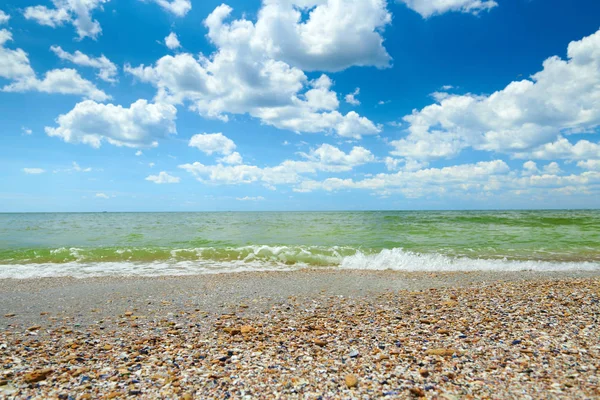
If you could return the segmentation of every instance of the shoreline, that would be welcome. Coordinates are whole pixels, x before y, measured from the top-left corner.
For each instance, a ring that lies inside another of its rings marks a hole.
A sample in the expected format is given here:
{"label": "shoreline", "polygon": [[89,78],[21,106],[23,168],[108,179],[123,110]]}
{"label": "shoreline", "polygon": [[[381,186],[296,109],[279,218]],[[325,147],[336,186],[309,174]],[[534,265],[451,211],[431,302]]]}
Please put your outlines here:
{"label": "shoreline", "polygon": [[600,396],[598,368],[600,328],[596,319],[600,312],[600,272],[450,272],[438,273],[350,270],[302,270],[290,272],[254,272],[230,274],[141,278],[133,277],[10,279],[0,280],[1,315],[0,356],[6,361],[0,373],[0,397],[129,398],[179,397],[184,398],[294,398],[423,397],[441,399],[496,397],[590,398]]}
{"label": "shoreline", "polygon": [[[293,271],[259,271],[189,275],[139,276],[111,276],[82,278],[66,277],[55,277],[16,279],[0,279],[0,302],[5,313],[16,313],[14,321],[21,320],[35,322],[41,319],[39,313],[76,314],[82,323],[90,323],[89,309],[97,309],[109,299],[104,309],[110,313],[134,303],[142,309],[149,308],[147,302],[168,300],[173,305],[182,306],[191,302],[210,312],[218,312],[232,304],[253,298],[251,311],[265,311],[271,304],[284,301],[290,296],[309,298],[325,295],[359,297],[372,296],[393,291],[415,291],[439,288],[454,288],[483,286],[498,282],[556,280],[600,277],[600,271],[485,271],[413,272],[386,270],[301,269]],[[101,312],[93,317],[103,316]]]}

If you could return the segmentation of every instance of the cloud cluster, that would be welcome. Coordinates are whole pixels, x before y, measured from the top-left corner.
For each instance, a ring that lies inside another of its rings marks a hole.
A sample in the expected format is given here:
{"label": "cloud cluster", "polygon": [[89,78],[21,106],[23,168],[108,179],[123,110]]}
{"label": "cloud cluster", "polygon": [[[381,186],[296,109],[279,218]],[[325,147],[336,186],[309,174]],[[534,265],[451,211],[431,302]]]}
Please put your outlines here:
{"label": "cloud cluster", "polygon": [[272,188],[276,185],[297,183],[304,179],[303,174],[314,174],[320,171],[331,172],[340,172],[349,171],[358,166],[375,161],[373,154],[368,150],[362,147],[354,147],[348,154],[329,144],[324,144],[308,153],[300,153],[303,159],[299,161],[287,160],[276,166],[262,168],[257,166],[244,164],[232,165],[225,165],[221,163],[214,165],[207,165],[197,162],[179,165],[179,167],[194,175],[200,181],[218,184],[235,184],[259,182],[267,187]]}
{"label": "cloud cluster", "polygon": [[580,159],[595,155],[598,159],[598,144],[585,141],[572,144],[563,136],[575,133],[594,132],[600,124],[600,31],[568,45],[568,59],[564,60],[556,56],[548,58],[543,64],[543,69],[528,79],[513,82],[504,88],[490,95],[447,95],[437,103],[415,111],[403,119],[409,124],[407,137],[391,142],[394,148],[393,155],[420,160],[455,157],[465,148],[510,154],[520,158],[549,158]]}
{"label": "cloud cluster", "polygon": [[91,82],[81,77],[77,71],[73,69],[55,69],[46,72],[43,79],[38,79],[35,72],[31,67],[28,55],[21,49],[12,50],[5,47],[6,42],[12,41],[12,34],[4,28],[0,32],[0,77],[13,81],[0,89],[5,92],[20,92],[37,91],[47,93],[54,93],[78,95],[91,99],[101,101],[105,101],[111,97],[99,89]]}
{"label": "cloud cluster", "polygon": [[[316,4],[294,1],[265,1],[256,23],[243,19],[225,22],[233,10],[227,5],[218,6],[205,20],[209,38],[218,50],[209,57],[197,57],[188,53],[164,56],[151,66],[126,66],[125,70],[142,81],[150,83],[157,88],[157,101],[179,104],[188,103],[204,117],[228,120],[230,114],[248,114],[269,125],[298,132],[333,132],[340,136],[354,138],[379,132],[381,127],[354,112],[343,115],[338,111],[339,101],[335,92],[331,90],[333,83],[325,74],[311,82],[302,70],[339,70],[355,65],[372,65],[385,67],[390,59],[382,45],[383,40],[378,31],[389,22],[389,14],[385,7],[385,1],[373,0],[359,0],[350,7],[343,7],[342,0],[327,0]],[[280,21],[289,21],[293,26],[282,25]],[[274,29],[282,30],[276,35],[272,35]],[[303,20],[301,9],[308,15]]]}

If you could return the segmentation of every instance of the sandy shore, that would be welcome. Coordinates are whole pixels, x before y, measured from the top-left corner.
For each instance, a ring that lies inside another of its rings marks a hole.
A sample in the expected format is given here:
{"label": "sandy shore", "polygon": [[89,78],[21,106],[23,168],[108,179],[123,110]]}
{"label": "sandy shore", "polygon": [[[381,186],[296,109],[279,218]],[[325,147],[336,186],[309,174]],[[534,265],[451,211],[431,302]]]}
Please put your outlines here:
{"label": "sandy shore", "polygon": [[596,398],[600,395],[598,372],[600,365],[600,288],[600,272],[538,273],[405,273],[389,271],[309,271],[207,275],[182,277],[0,280],[0,355],[3,363],[0,373],[0,395],[13,397],[110,398],[132,396],[202,398],[356,398],[425,396],[431,398]]}

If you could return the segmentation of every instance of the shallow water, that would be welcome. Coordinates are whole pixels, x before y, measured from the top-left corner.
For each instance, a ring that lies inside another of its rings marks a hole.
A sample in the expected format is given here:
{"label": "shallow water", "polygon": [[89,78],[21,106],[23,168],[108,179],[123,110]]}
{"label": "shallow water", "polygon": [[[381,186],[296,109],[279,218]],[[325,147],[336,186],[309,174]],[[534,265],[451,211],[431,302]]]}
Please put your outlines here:
{"label": "shallow water", "polygon": [[258,270],[287,270],[310,267],[323,267],[364,269],[443,270],[600,270],[600,211],[577,210],[573,211],[406,211],[338,212],[126,213],[58,213],[0,214],[0,278],[14,277],[128,275],[170,275]]}

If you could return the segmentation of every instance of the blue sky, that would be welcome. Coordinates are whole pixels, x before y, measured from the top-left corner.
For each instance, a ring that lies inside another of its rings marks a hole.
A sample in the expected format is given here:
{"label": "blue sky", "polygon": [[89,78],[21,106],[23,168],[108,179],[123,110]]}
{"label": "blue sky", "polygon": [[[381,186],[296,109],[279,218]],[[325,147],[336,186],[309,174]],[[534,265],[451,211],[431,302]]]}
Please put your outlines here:
{"label": "blue sky", "polygon": [[0,6],[0,212],[37,211],[159,211],[548,208],[598,208],[600,196],[600,30],[600,3],[592,0],[566,1],[558,0],[354,0],[282,0],[213,2],[188,0],[4,0]]}

